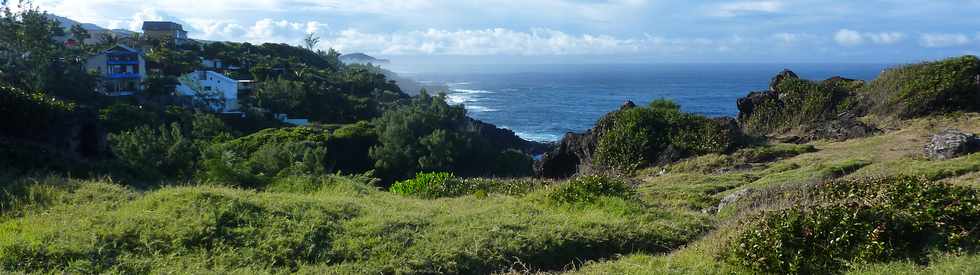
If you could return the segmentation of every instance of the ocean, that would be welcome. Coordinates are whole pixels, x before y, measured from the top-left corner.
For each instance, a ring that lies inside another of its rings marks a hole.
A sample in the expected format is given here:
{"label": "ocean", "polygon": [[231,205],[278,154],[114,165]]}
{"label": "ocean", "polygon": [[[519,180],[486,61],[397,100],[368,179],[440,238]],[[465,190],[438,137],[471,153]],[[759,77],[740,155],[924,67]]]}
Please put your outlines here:
{"label": "ocean", "polygon": [[463,104],[471,117],[512,130],[524,139],[545,142],[558,140],[567,132],[582,132],[592,127],[601,116],[616,109],[628,100],[643,105],[660,98],[670,99],[680,104],[684,111],[697,113],[712,117],[737,115],[736,101],[750,92],[767,89],[770,79],[785,68],[791,69],[805,79],[824,79],[835,76],[867,80],[875,78],[882,70],[892,66],[887,64],[616,64],[550,65],[462,65],[444,66],[427,70],[409,67],[392,69],[396,73],[429,85],[444,85],[448,87],[447,99],[452,104]]}

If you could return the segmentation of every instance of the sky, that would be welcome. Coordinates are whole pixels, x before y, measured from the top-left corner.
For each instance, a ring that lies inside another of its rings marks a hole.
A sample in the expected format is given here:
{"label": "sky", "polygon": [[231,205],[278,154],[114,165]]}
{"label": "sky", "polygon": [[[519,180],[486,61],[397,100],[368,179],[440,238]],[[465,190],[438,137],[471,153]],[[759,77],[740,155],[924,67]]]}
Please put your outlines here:
{"label": "sky", "polygon": [[180,0],[158,1],[124,0],[34,0],[42,10],[82,22],[137,31],[144,20],[167,20],[181,23],[193,39],[259,43],[276,42],[298,45],[306,33],[315,33],[321,37],[320,48],[333,48],[345,53],[360,52],[396,60],[456,60],[466,62],[513,62],[578,63],[601,62],[718,62],[825,62],[886,63],[911,62],[980,53],[980,0],[823,0],[762,0],[515,0],[250,0]]}

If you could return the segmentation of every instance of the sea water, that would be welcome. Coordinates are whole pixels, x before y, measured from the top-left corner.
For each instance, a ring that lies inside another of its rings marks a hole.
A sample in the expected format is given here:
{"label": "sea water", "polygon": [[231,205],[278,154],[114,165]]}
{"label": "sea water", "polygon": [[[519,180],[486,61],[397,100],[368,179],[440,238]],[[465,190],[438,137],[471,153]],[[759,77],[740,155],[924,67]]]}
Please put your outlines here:
{"label": "sea water", "polygon": [[556,141],[567,132],[582,132],[592,127],[601,116],[616,109],[628,100],[643,106],[655,99],[669,99],[679,103],[684,111],[697,113],[712,117],[737,115],[736,100],[752,91],[765,90],[774,75],[787,68],[792,70],[803,78],[820,80],[835,76],[866,80],[874,79],[883,69],[893,66],[886,64],[592,64],[584,65],[551,64],[547,65],[466,65],[444,66],[429,70],[395,70],[400,74],[425,83],[448,86],[447,101],[452,104],[463,104],[471,117],[512,130],[523,138],[536,141]]}

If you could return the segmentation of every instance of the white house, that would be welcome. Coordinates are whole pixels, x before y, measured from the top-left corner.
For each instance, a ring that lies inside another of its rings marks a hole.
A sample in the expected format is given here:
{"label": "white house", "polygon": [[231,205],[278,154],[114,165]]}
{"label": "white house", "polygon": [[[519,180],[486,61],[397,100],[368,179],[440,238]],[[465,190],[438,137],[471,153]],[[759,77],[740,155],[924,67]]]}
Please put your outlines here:
{"label": "white house", "polygon": [[194,97],[195,101],[206,104],[215,112],[228,113],[240,113],[240,108],[238,99],[239,91],[239,81],[228,77],[215,71],[196,71],[180,77],[179,80],[180,84],[176,88],[177,93],[181,95]]}
{"label": "white house", "polygon": [[142,90],[141,82],[146,78],[146,64],[143,52],[139,50],[122,45],[117,45],[103,51],[87,59],[85,66],[86,70],[95,72],[101,76],[101,85],[100,89],[103,93],[114,96],[125,95],[131,95]]}

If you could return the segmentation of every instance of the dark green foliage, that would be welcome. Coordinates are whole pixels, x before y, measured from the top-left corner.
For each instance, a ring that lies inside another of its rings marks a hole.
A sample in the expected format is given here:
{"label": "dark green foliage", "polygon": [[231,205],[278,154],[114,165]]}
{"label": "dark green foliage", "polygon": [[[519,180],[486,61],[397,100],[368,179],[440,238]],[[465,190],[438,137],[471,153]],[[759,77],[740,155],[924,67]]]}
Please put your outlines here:
{"label": "dark green foliage", "polygon": [[634,188],[627,182],[621,179],[600,175],[588,175],[586,176],[581,176],[558,185],[549,191],[547,197],[551,200],[558,203],[591,203],[602,197],[613,197],[626,199],[632,197],[635,192]]}
{"label": "dark green foliage", "polygon": [[534,159],[529,155],[516,149],[508,149],[500,153],[494,163],[496,166],[493,170],[496,174],[493,176],[502,177],[520,177],[533,175],[533,167]]}
{"label": "dark green foliage", "polygon": [[0,136],[31,138],[41,135],[45,135],[56,121],[67,119],[77,106],[70,102],[62,101],[40,92],[28,92],[9,86],[0,84],[0,131]]}
{"label": "dark green foliage", "polygon": [[95,78],[82,70],[85,54],[79,50],[66,48],[60,43],[56,43],[54,38],[65,34],[57,22],[49,18],[47,14],[41,11],[28,0],[18,4],[15,9],[11,9],[10,3],[0,4],[0,82],[28,91],[43,91],[51,95],[82,102],[89,102],[99,99],[92,89],[95,85]]}
{"label": "dark green foliage", "polygon": [[910,65],[888,70],[883,73],[861,91],[866,95],[873,105],[873,111],[880,114],[911,117],[935,113],[954,111],[968,111],[980,109],[980,85],[977,78],[980,73],[980,60],[975,56],[965,56],[939,61]]}
{"label": "dark green foliage", "polygon": [[[492,163],[505,148],[493,148],[493,146],[477,146],[490,143],[475,133],[465,130],[468,122],[464,107],[448,105],[442,96],[433,97],[423,92],[409,104],[387,112],[374,122],[378,131],[378,145],[371,148],[370,155],[375,161],[375,167],[383,179],[388,181],[405,178],[417,172],[436,171],[451,171],[464,176],[481,175],[492,175],[497,171],[488,171],[487,167],[494,167]],[[509,175],[513,171],[503,171]]]}
{"label": "dark green foliage", "polygon": [[291,115],[299,115],[296,109],[303,101],[306,92],[301,82],[281,79],[275,79],[260,83],[251,99],[259,107],[264,108],[275,113],[279,113]]}
{"label": "dark green foliage", "polygon": [[927,259],[926,254],[933,249],[948,251],[970,250],[980,247],[980,233],[976,230],[980,224],[980,200],[975,189],[952,186],[916,177],[901,177],[858,181],[834,182],[822,187],[820,191],[825,203],[810,207],[800,206],[768,214],[737,237],[731,245],[728,254],[731,262],[762,272],[788,274],[818,274],[839,273],[854,263],[865,262],[878,262],[905,259],[922,262]]}
{"label": "dark green foliage", "polygon": [[162,124],[158,113],[142,106],[118,102],[99,110],[99,117],[100,121],[107,130],[112,133],[122,132],[121,131],[134,129],[140,126],[149,126],[153,127]]}
{"label": "dark green foliage", "polygon": [[112,151],[115,155],[128,169],[131,174],[144,179],[158,179],[162,178],[181,179],[189,179],[196,169],[196,161],[199,153],[192,140],[186,137],[178,124],[174,123],[166,127],[153,128],[142,126],[116,134],[109,134],[109,140]]}
{"label": "dark green foliage", "polygon": [[[705,117],[680,111],[679,106],[665,99],[652,102],[650,108],[634,107],[614,113],[600,121],[600,125],[609,125],[607,131],[599,137],[594,163],[623,171],[630,172],[662,160],[660,155],[669,150],[678,153],[680,157],[726,152],[733,148],[738,134]],[[676,159],[665,159],[670,162]]]}

